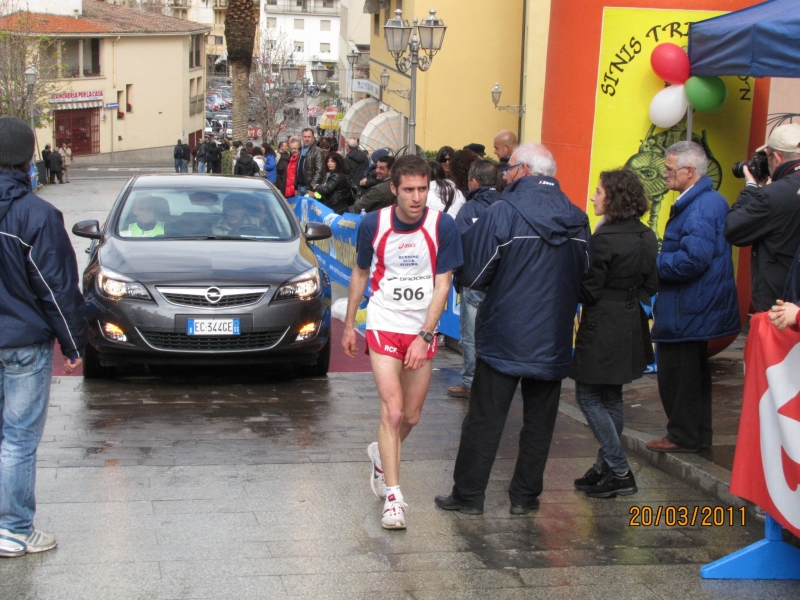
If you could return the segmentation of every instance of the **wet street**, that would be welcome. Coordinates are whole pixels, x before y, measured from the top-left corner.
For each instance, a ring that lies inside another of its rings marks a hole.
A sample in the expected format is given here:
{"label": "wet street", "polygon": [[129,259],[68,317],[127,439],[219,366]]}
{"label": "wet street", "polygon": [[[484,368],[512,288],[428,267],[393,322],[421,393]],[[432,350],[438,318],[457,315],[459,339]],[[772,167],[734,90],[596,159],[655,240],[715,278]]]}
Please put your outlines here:
{"label": "wet street", "polygon": [[[242,368],[140,370],[112,381],[85,380],[81,377],[54,377],[48,420],[39,453],[36,527],[59,535],[57,550],[0,561],[0,599],[129,599],[259,598],[328,599],[451,599],[608,598],[616,599],[800,598],[799,583],[700,580],[699,567],[763,538],[763,525],[749,517],[719,526],[648,524],[649,509],[718,506],[719,502],[632,456],[639,494],[608,500],[587,498],[572,485],[593,462],[597,446],[589,429],[563,413],[559,414],[539,509],[521,518],[510,515],[506,490],[512,474],[521,419],[521,400],[515,399],[490,483],[484,515],[470,516],[437,510],[432,497],[449,491],[466,401],[449,398],[444,389],[459,382],[459,354],[441,347],[421,422],[403,446],[402,487],[409,506],[407,531],[385,531],[379,526],[382,503],[370,491],[366,445],[376,438],[380,405],[370,372],[332,372],[327,378],[297,379],[280,369]],[[81,179],[76,169],[73,184],[46,188],[41,194],[64,211],[68,230],[76,220],[103,217],[125,180],[110,178]],[[81,267],[85,240],[75,240]]]}

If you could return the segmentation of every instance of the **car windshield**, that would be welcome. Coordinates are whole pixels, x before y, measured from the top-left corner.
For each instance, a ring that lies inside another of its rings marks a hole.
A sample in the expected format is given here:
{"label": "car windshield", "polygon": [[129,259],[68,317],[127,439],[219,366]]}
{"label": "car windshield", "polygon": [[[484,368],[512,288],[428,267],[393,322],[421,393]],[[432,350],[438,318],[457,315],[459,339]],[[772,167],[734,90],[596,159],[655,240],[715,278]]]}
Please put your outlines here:
{"label": "car windshield", "polygon": [[232,191],[228,188],[165,188],[134,189],[127,197],[118,221],[117,235],[127,238],[154,239],[229,239],[279,241],[292,239],[295,234],[288,214],[277,195],[269,189],[259,190],[252,189]]}

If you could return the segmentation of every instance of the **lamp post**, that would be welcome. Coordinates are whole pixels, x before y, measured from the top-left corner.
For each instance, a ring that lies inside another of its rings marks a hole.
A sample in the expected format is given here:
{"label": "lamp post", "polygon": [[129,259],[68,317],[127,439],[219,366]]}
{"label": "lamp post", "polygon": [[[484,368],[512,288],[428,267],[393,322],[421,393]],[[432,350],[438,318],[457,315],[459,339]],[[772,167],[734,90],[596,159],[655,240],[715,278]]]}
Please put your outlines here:
{"label": "lamp post", "polygon": [[[395,18],[388,20],[384,27],[387,49],[391,54],[399,71],[403,73],[411,72],[408,146],[416,153],[415,133],[416,123],[416,90],[417,70],[427,71],[431,66],[433,57],[441,48],[447,27],[436,15],[436,11],[431,9],[428,18],[419,23],[417,18],[413,18],[413,25],[409,25],[407,20],[402,19],[402,10],[396,9]],[[388,72],[385,83],[388,85]],[[424,53],[420,57],[420,49]],[[385,80],[382,76],[382,85]],[[408,51],[408,56],[403,55]]]}
{"label": "lamp post", "polygon": [[349,73],[348,92],[348,102],[352,105],[354,97],[354,94],[352,89],[353,85],[354,75],[354,71],[355,67],[358,62],[361,54],[353,50],[347,56],[347,60],[350,67]]}
{"label": "lamp post", "polygon": [[30,125],[35,134],[34,109],[34,88],[38,75],[38,73],[34,66],[35,65],[30,65],[25,72],[25,78],[28,89],[30,109]]}
{"label": "lamp post", "polygon": [[390,77],[389,72],[384,69],[380,76],[380,84],[382,89],[387,92],[395,94],[405,99],[410,99],[410,90],[404,89],[387,89],[388,87]]}
{"label": "lamp post", "polygon": [[[322,63],[318,63],[310,69],[311,71],[313,82],[316,86],[321,87],[327,83],[328,70]],[[307,105],[306,103],[306,114],[308,114]]]}
{"label": "lamp post", "polygon": [[[300,71],[299,66],[295,65],[290,57],[287,63],[280,70],[283,81],[291,86],[297,83]],[[304,80],[301,83],[303,92],[304,108],[305,113],[304,116],[304,121],[307,128],[308,125],[308,114],[307,105],[306,88]]]}
{"label": "lamp post", "polygon": [[525,105],[499,105],[502,92],[501,88],[497,82],[491,92],[494,105],[499,110],[504,110],[519,118],[525,114]]}

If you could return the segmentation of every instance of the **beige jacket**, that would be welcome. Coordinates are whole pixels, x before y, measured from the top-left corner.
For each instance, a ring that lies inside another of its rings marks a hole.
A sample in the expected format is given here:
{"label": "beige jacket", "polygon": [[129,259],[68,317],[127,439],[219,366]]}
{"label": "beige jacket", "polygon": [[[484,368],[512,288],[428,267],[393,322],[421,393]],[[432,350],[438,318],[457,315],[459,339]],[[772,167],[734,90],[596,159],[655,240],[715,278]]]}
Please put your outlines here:
{"label": "beige jacket", "polygon": [[72,152],[71,148],[66,148],[62,147],[57,150],[61,155],[63,159],[63,166],[68,167],[72,162]]}

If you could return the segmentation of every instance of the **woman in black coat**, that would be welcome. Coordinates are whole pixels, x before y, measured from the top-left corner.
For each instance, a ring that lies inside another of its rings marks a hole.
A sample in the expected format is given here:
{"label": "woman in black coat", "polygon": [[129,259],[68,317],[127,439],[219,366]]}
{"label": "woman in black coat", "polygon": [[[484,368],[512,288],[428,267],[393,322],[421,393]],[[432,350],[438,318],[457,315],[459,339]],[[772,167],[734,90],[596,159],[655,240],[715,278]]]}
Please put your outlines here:
{"label": "woman in black coat", "polygon": [[277,172],[277,180],[276,185],[282,194],[286,195],[286,171],[291,158],[288,142],[284,141],[279,143],[278,147],[276,168]]}
{"label": "woman in black coat", "polygon": [[583,308],[575,345],[571,376],[576,381],[576,399],[601,447],[595,464],[582,478],[575,481],[575,487],[590,496],[604,498],[635,493],[637,488],[620,441],[623,425],[622,385],[642,376],[647,365],[654,360],[647,317],[641,303],[648,305],[658,286],[656,263],[658,248],[655,233],[639,220],[647,209],[647,202],[641,182],[633,171],[623,168],[602,173],[595,193],[592,198],[595,214],[602,217],[592,236],[593,261],[590,271],[582,285],[580,298]]}
{"label": "woman in black coat", "polygon": [[343,157],[339,154],[335,152],[330,152],[327,157],[326,164],[328,170],[324,182],[314,188],[314,191],[320,195],[323,203],[340,215],[347,210],[351,196],[349,179],[345,172],[345,162]]}

